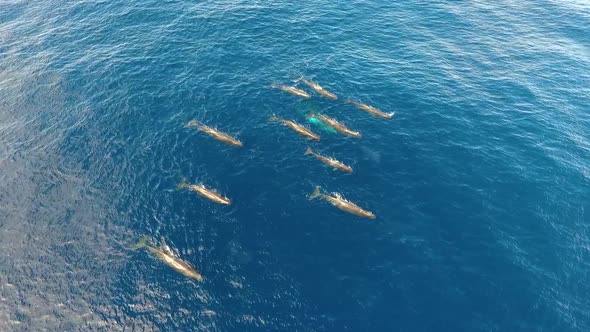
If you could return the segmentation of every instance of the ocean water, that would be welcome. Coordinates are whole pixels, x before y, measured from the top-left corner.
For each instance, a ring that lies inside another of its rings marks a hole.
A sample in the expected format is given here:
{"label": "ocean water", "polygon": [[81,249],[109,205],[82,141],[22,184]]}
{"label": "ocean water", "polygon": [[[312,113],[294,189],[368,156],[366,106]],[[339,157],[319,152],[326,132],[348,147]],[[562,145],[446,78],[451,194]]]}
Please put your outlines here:
{"label": "ocean water", "polygon": [[[358,1],[114,1],[48,1],[0,0],[0,331],[590,331],[590,5],[589,1]],[[145,251],[127,250],[144,234],[193,265],[206,279],[200,283],[188,280]],[[306,200],[316,184],[341,194],[378,215],[374,221],[346,214],[323,201]],[[293,84],[301,75],[314,80],[341,97],[335,102],[317,96],[307,101],[270,87],[272,82]],[[174,190],[181,178],[215,187],[235,201],[230,207],[216,205],[190,192]],[[361,140],[345,138],[305,118],[310,110],[331,115],[364,134]],[[239,137],[246,147],[231,148],[182,125],[194,118]],[[268,119],[272,113],[307,124],[323,138],[311,143]],[[303,152],[308,147],[341,160],[355,168],[351,175],[333,171]],[[342,102],[348,97],[396,114],[392,120],[381,120]]]}

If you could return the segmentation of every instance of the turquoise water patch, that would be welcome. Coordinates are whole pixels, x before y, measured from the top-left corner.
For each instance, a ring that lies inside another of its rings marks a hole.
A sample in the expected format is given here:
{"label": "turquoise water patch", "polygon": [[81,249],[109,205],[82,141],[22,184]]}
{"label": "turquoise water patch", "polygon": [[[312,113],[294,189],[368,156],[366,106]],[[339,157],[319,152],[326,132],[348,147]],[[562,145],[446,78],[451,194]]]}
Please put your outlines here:
{"label": "turquoise water patch", "polygon": [[316,117],[310,116],[312,117],[307,117],[307,122],[308,122],[319,128],[321,130],[325,132],[336,134],[337,132],[335,129],[327,125]]}

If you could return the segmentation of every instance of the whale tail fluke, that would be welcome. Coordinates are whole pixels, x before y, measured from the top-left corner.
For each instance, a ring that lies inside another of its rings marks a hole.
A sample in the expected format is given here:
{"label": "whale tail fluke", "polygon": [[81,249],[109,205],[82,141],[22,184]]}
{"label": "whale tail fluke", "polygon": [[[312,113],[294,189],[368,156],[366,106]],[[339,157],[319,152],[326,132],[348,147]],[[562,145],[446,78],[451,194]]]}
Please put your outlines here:
{"label": "whale tail fluke", "polygon": [[321,188],[320,186],[316,186],[314,190],[308,197],[309,200],[312,200],[316,198],[321,196]]}
{"label": "whale tail fluke", "polygon": [[194,120],[191,120],[183,126],[185,127],[183,128],[196,127],[200,126],[200,124],[197,120],[193,119]]}
{"label": "whale tail fluke", "polygon": [[128,248],[131,250],[137,250],[147,246],[148,238],[148,237],[144,235],[145,236],[141,236],[140,240],[135,244],[132,246]]}
{"label": "whale tail fluke", "polygon": [[273,113],[270,118],[269,120],[272,122],[279,122],[280,120],[280,118]]}
{"label": "whale tail fluke", "polygon": [[313,153],[312,149],[308,147],[305,152],[305,155],[309,155]]}
{"label": "whale tail fluke", "polygon": [[179,184],[177,185],[176,190],[180,190],[185,188],[188,187],[188,184],[185,178],[182,178]]}

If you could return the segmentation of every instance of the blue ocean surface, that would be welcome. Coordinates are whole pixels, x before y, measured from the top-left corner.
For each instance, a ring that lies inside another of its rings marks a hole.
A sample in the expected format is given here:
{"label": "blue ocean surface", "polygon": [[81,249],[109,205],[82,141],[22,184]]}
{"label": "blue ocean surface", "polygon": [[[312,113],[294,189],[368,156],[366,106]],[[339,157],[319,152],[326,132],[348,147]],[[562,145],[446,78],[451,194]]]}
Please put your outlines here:
{"label": "blue ocean surface", "polygon": [[[0,331],[590,331],[590,3],[584,0],[460,1],[276,1],[100,0],[59,1],[0,0]],[[194,266],[204,277],[202,283],[186,278],[146,250],[129,250],[142,236]],[[377,215],[374,221],[342,212],[324,200],[307,200],[316,185],[342,196]],[[210,186],[233,200],[230,206],[218,205],[186,190],[175,190],[181,179]],[[241,139],[244,148],[230,147],[184,124],[193,118]],[[361,139],[345,137],[309,117],[310,111],[331,116],[364,135]],[[273,114],[305,124],[322,137],[320,142],[309,141],[268,118]],[[303,152],[308,148],[353,166],[352,174],[335,171]],[[379,119],[342,101],[349,98],[395,114],[392,120]],[[304,76],[339,96],[336,102],[322,97],[297,80]],[[312,94],[312,99],[302,99],[270,86],[274,82],[296,86]]]}

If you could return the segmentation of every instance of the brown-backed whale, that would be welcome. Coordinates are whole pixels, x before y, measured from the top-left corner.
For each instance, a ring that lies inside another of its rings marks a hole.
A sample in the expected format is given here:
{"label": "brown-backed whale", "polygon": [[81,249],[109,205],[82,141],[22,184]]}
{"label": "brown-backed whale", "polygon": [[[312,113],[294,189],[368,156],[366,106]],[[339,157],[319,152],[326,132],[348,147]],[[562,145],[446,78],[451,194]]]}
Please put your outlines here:
{"label": "brown-backed whale", "polygon": [[332,195],[325,194],[321,193],[321,187],[317,186],[312,194],[308,196],[309,200],[312,200],[316,198],[320,198],[325,200],[340,209],[346,212],[362,217],[372,219],[376,219],[376,216],[372,212],[365,210],[361,208],[355,204],[343,198],[340,194],[336,193],[332,193]]}

